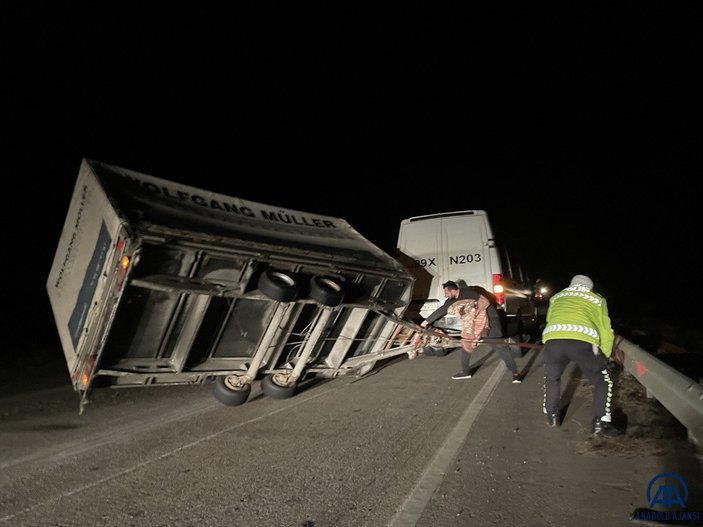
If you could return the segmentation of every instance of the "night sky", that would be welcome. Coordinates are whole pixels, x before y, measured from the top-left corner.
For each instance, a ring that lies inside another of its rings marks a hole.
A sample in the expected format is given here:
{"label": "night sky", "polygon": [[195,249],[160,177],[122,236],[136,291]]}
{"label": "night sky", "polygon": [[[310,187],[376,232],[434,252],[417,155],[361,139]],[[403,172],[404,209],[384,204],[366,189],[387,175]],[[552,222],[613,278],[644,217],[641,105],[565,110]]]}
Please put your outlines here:
{"label": "night sky", "polygon": [[162,8],[127,2],[112,10],[91,5],[68,10],[48,2],[4,7],[2,77],[3,169],[5,190],[3,273],[8,327],[25,348],[58,342],[44,287],[79,167],[84,157],[252,201],[343,218],[387,252],[393,253],[400,221],[410,216],[467,209],[487,209],[497,236],[522,262],[525,272],[563,287],[573,274],[590,274],[617,315],[652,313],[671,320],[695,321],[694,293],[699,273],[701,142],[700,30],[693,3],[593,2],[584,7],[484,6],[455,11],[424,6],[399,9],[293,6],[278,11],[239,7],[218,13],[203,5],[172,2]]}

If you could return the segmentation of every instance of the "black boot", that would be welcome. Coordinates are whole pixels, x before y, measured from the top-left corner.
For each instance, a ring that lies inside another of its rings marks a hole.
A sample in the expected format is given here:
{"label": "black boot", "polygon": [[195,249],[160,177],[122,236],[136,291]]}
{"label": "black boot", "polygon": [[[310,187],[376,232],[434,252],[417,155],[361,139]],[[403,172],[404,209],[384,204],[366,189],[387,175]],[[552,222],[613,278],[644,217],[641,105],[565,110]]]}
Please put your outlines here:
{"label": "black boot", "polygon": [[593,424],[593,436],[602,436],[615,437],[623,435],[625,433],[620,429],[618,428],[610,422],[598,419],[594,419]]}
{"label": "black boot", "polygon": [[559,427],[561,423],[560,420],[560,416],[558,412],[548,412],[547,414],[547,418],[548,426],[551,427]]}

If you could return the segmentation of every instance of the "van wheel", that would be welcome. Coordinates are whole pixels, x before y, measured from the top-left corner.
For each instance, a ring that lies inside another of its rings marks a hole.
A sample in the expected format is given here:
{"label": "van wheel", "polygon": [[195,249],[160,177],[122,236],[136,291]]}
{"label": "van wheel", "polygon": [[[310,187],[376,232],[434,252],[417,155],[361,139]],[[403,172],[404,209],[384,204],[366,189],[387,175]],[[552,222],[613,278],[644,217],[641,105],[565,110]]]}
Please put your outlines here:
{"label": "van wheel", "polygon": [[523,358],[523,348],[518,345],[524,341],[522,339],[510,337],[506,339],[508,347],[510,351],[513,358]]}
{"label": "van wheel", "polygon": [[237,375],[227,375],[225,376],[218,376],[212,384],[211,389],[211,393],[219,402],[228,406],[237,406],[243,404],[248,399],[251,389],[251,384],[243,382],[243,376]]}
{"label": "van wheel", "polygon": [[290,374],[282,373],[275,373],[277,374],[267,375],[262,379],[261,386],[263,393],[268,396],[275,399],[286,399],[291,397],[295,394],[297,387],[297,382]]}
{"label": "van wheel", "polygon": [[296,299],[300,290],[300,285],[298,281],[292,274],[274,269],[267,269],[259,278],[257,286],[262,293],[273,300],[281,302],[290,302]]}
{"label": "van wheel", "polygon": [[310,281],[310,298],[322,305],[327,306],[337,306],[341,304],[345,296],[345,291],[340,279],[336,277],[326,276],[314,276]]}
{"label": "van wheel", "polygon": [[523,321],[522,314],[521,310],[518,309],[514,316],[514,330],[508,335],[516,337],[520,341],[522,340],[524,331]]}

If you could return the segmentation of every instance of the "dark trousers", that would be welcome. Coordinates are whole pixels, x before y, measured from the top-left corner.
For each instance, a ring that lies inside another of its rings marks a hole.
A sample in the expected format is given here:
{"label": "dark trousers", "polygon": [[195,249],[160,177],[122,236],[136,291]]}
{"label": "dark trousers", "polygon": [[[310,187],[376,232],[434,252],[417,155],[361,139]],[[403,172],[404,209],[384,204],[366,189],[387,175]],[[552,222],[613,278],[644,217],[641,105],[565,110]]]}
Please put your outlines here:
{"label": "dark trousers", "polygon": [[[505,344],[503,337],[485,337],[477,347],[487,346],[493,349],[504,362],[510,371],[514,374],[518,374],[518,369],[514,359],[509,345]],[[470,363],[472,353],[469,353],[463,350],[463,348],[459,348],[461,351],[461,371],[466,374],[470,374]]]}
{"label": "dark trousers", "polygon": [[492,348],[504,362],[509,370],[514,374],[518,374],[518,369],[509,345],[505,344],[503,337],[485,337],[479,346],[483,346],[486,345]]}
{"label": "dark trousers", "polygon": [[592,404],[593,418],[610,421],[610,417],[613,384],[607,369],[607,359],[602,353],[594,354],[590,343],[571,339],[555,339],[546,341],[543,351],[545,370],[545,384],[544,407],[547,413],[558,413],[560,409],[561,387],[561,376],[569,363],[573,361],[593,384],[593,400]]}

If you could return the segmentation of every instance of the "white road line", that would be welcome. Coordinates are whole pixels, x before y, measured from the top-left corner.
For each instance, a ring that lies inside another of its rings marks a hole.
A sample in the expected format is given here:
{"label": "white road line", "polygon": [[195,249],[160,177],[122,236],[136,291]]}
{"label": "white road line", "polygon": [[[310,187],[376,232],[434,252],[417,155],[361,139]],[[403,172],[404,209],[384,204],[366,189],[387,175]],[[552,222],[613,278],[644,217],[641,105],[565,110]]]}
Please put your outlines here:
{"label": "white road line", "polygon": [[[487,381],[462,415],[444,442],[439,448],[414,487],[388,525],[392,527],[410,527],[416,525],[435,491],[441,483],[448,467],[455,458],[458,451],[464,442],[474,422],[492,396],[497,385],[507,369],[501,360]],[[460,382],[473,382],[471,381],[456,381]]]}
{"label": "white road line", "polygon": [[115,473],[84,485],[65,491],[58,495],[16,512],[0,517],[0,523],[4,523],[21,515],[27,513],[44,506],[55,503],[66,497],[72,496],[138,470],[153,463],[172,456],[180,452],[194,447],[202,443],[213,439],[221,435],[250,424],[265,419],[274,415],[305,403],[311,400],[322,396],[337,389],[335,386],[331,388],[310,396],[302,398],[291,404],[287,404],[270,412],[243,422],[238,423],[234,425],[200,438],[197,440],[179,447]]}
{"label": "white road line", "polygon": [[[196,415],[222,407],[214,401],[210,400],[203,402],[199,402],[185,408],[181,407],[165,414],[161,413],[156,417],[150,419],[147,425],[142,421],[122,427],[118,430],[111,429],[93,434],[68,443],[63,443],[20,457],[6,461],[0,463],[0,472],[17,465],[39,461],[44,465],[54,463],[89,451],[98,447],[125,439],[137,433],[147,432],[163,426],[171,422],[179,420]],[[4,483],[2,473],[0,473],[0,484]]]}

